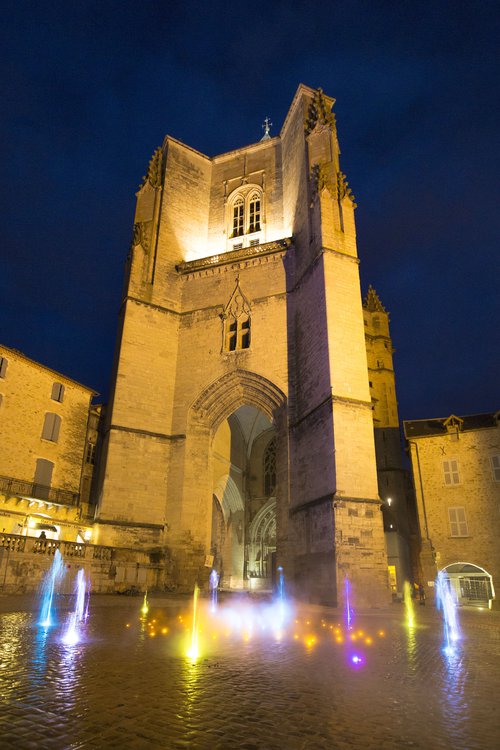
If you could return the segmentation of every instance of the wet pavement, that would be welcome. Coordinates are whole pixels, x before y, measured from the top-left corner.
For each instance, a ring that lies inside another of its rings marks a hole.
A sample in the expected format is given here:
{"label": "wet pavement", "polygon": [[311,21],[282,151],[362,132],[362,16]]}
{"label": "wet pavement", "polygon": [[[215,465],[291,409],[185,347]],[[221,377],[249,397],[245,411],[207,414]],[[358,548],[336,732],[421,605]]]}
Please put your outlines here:
{"label": "wet pavement", "polygon": [[[89,620],[81,629],[81,642],[70,647],[61,643],[62,625],[47,629],[39,628],[32,599],[0,597],[0,748],[49,750],[175,748],[199,750],[330,750],[354,748],[391,750],[405,748],[487,750],[500,747],[500,713],[497,708],[500,658],[500,612],[461,611],[463,637],[453,654],[443,653],[441,622],[433,607],[416,608],[417,626],[410,630],[405,626],[403,606],[356,615],[353,631],[347,632],[335,610],[299,610],[279,634],[264,617],[265,631],[248,623],[248,613],[240,615],[234,600],[224,602],[222,611],[233,610],[232,618],[200,613],[199,656],[195,661],[185,656],[191,639],[189,601],[151,600],[147,618],[140,618],[140,597],[97,597],[91,599]],[[71,602],[59,600],[61,621]]]}

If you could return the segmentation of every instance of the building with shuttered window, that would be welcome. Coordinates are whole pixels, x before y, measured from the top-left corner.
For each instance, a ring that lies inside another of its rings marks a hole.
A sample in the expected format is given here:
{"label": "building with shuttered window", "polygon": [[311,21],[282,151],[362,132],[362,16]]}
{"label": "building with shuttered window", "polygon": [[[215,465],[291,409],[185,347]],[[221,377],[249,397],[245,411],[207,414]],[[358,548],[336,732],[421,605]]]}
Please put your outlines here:
{"label": "building with shuttered window", "polygon": [[411,458],[416,495],[421,539],[421,580],[432,592],[432,584],[439,570],[445,571],[456,591],[460,604],[489,605],[494,598],[495,586],[500,588],[500,492],[500,412],[459,417],[454,415],[441,419],[405,421],[404,428]]}
{"label": "building with shuttered window", "polygon": [[93,452],[88,448],[89,436],[89,408],[95,391],[33,360],[16,350],[0,345],[0,530],[6,533],[38,535],[43,532],[47,538],[76,540],[81,530],[83,520],[88,511],[89,493],[86,488],[82,498],[82,476],[88,476],[90,472],[86,459]]}

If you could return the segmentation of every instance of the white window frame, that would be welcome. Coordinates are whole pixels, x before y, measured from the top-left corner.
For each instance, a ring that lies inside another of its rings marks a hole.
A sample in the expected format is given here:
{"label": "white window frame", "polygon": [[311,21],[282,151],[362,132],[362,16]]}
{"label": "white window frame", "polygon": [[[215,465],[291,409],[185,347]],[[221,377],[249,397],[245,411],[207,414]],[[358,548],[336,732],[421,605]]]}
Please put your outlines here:
{"label": "white window frame", "polygon": [[493,481],[500,482],[500,454],[490,455],[490,464],[492,475]]}
{"label": "white window frame", "polygon": [[[236,250],[262,244],[265,240],[265,230],[264,191],[259,184],[247,184],[235,190],[229,197],[227,203],[227,226],[228,250]],[[240,231],[239,215],[234,212],[238,206],[243,206],[243,218],[242,231]],[[251,214],[251,206],[258,202],[258,210],[254,209]],[[253,216],[253,224],[250,223]]]}
{"label": "white window frame", "polygon": [[460,476],[458,460],[454,458],[450,458],[443,461],[443,468],[444,482],[445,486],[455,486],[461,484],[460,480]]}
{"label": "white window frame", "polygon": [[452,507],[448,507],[448,522],[450,530],[450,536],[455,538],[458,537],[469,537],[468,523],[464,506],[454,506]]}

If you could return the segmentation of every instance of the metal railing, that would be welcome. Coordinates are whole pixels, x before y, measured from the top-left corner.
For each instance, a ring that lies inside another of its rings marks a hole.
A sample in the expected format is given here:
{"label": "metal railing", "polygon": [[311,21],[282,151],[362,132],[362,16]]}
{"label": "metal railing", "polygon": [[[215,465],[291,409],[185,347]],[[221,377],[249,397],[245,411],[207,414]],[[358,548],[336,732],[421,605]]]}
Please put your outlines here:
{"label": "metal railing", "polygon": [[80,502],[80,494],[72,491],[43,485],[37,483],[25,481],[10,477],[0,476],[0,492],[14,496],[23,498],[41,500],[60,505],[79,506]]}

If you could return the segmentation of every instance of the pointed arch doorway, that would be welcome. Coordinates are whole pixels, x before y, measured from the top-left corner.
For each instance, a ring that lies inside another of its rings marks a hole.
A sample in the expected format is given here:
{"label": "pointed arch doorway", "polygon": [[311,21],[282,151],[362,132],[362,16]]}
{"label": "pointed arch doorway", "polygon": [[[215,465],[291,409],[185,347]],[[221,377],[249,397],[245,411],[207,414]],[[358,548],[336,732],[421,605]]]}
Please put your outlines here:
{"label": "pointed arch doorway", "polygon": [[219,424],[213,436],[212,443],[213,489],[210,551],[214,558],[214,565],[220,574],[222,587],[239,590],[266,590],[272,587],[276,553],[276,543],[277,429],[267,415],[253,405],[242,404]]}

